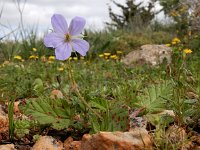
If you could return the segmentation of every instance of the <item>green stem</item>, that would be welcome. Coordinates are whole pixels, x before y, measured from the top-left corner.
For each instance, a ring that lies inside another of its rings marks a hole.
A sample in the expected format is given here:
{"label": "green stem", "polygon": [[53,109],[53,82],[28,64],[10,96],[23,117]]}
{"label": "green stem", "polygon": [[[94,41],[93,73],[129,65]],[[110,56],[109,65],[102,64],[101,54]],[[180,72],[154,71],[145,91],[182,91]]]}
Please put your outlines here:
{"label": "green stem", "polygon": [[75,85],[75,89],[77,95],[83,104],[92,112],[100,119],[103,120],[103,119],[96,111],[92,109],[81,94],[77,86],[76,85],[77,85],[72,72],[70,62],[69,60],[69,69],[68,67],[70,79],[72,80],[73,85]]}
{"label": "green stem", "polygon": [[13,98],[12,97],[8,105],[8,111],[9,125],[9,135],[10,141],[13,141],[14,137],[14,116],[13,118],[14,113],[13,108],[14,110],[14,103],[15,99]]}

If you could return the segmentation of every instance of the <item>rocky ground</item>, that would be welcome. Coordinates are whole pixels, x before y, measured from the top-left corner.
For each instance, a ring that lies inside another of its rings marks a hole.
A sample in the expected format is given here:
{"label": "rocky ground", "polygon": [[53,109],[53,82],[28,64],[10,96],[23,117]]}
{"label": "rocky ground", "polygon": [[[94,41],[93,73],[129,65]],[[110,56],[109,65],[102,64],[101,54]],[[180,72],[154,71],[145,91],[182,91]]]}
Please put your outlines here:
{"label": "rocky ground", "polygon": [[[149,149],[147,150],[155,149],[153,138],[153,132],[146,129],[146,121],[144,124],[143,118],[139,117],[135,117],[138,121],[136,126],[136,122],[130,123],[130,130],[127,132],[100,132],[92,135],[88,134],[84,134],[81,140],[77,141],[70,136],[66,139],[62,141],[58,138],[53,136],[45,135],[41,135],[35,143],[25,142],[27,140],[23,139],[24,143],[20,143],[16,141],[9,143],[8,136],[8,118],[7,114],[1,105],[0,114],[0,137],[1,141],[0,150],[12,150],[16,149],[23,150],[54,150],[109,150],[138,150]],[[194,132],[193,135],[187,133],[186,130],[175,125],[171,125],[166,131],[166,139],[172,143],[177,143],[181,141],[184,143],[180,149],[183,150],[188,150],[192,149],[196,150],[200,149],[200,134]],[[19,115],[18,103],[16,101],[14,110],[15,112],[15,118],[17,113]],[[161,115],[166,114],[173,116],[173,111],[165,111],[159,114]]]}

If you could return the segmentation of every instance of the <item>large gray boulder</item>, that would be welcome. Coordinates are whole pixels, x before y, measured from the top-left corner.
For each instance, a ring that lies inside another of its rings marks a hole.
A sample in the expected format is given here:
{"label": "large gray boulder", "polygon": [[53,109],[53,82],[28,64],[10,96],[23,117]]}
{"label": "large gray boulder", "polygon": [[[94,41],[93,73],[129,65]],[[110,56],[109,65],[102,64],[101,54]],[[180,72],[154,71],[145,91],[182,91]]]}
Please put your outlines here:
{"label": "large gray boulder", "polygon": [[130,66],[135,64],[140,65],[148,64],[154,66],[161,64],[164,60],[165,58],[169,64],[170,62],[171,64],[171,58],[172,50],[171,48],[164,45],[153,45],[147,44],[149,45],[145,45],[141,46],[141,48],[137,50],[135,50],[126,55],[121,61],[125,64]]}

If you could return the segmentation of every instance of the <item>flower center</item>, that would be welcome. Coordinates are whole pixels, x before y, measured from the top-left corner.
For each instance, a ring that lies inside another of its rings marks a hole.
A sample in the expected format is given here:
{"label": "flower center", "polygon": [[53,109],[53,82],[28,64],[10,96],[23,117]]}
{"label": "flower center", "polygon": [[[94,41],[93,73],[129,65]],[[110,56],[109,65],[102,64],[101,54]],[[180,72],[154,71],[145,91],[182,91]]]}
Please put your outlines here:
{"label": "flower center", "polygon": [[65,36],[65,42],[70,42],[71,40],[71,35],[67,33]]}

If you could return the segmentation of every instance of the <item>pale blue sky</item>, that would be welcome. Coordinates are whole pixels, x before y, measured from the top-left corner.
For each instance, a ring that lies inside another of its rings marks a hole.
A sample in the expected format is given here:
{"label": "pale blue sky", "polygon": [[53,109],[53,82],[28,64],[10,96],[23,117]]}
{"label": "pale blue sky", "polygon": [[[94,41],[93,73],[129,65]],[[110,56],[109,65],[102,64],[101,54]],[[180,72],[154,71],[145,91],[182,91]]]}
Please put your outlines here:
{"label": "pale blue sky", "polygon": [[[88,28],[95,29],[100,30],[98,29],[103,29],[104,25],[104,22],[109,21],[108,4],[112,6],[113,10],[117,13],[121,12],[120,11],[117,7],[114,7],[110,0],[27,0],[24,8],[23,15],[23,19],[25,26],[29,26],[30,27],[36,25],[38,25],[38,29],[41,34],[49,28],[51,28],[50,20],[51,16],[55,13],[59,13],[65,16],[68,21],[68,22],[75,16],[81,16],[87,19],[87,23],[86,27]],[[0,24],[6,25],[10,28],[16,28],[19,23],[20,17],[19,12],[17,9],[16,0],[1,0],[0,3],[0,9],[3,8],[3,12],[0,19]],[[1,26],[0,27],[0,34],[3,34],[4,32],[8,32],[8,31],[5,27]],[[115,0],[118,2],[124,4],[126,0]],[[25,0],[18,0],[21,1],[21,7],[22,7]],[[136,0],[139,1],[143,1],[144,3],[149,0]]]}

